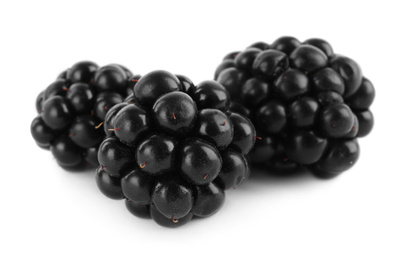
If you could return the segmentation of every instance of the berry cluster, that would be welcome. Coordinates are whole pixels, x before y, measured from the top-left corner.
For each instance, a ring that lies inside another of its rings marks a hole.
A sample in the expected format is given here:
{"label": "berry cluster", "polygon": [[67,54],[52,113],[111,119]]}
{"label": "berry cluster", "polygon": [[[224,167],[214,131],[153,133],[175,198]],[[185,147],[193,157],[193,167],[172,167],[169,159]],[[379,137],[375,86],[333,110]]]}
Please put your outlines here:
{"label": "berry cluster", "polygon": [[186,77],[163,71],[153,71],[140,78],[133,88],[133,94],[123,103],[115,105],[107,114],[104,121],[104,128],[107,138],[101,143],[98,153],[99,166],[96,177],[98,186],[105,195],[113,199],[124,199],[128,210],[136,216],[146,218],[152,217],[158,224],[169,227],[177,227],[187,223],[193,216],[207,217],[217,212],[223,204],[225,197],[224,190],[237,187],[248,177],[250,167],[245,156],[255,144],[255,129],[248,119],[236,113],[229,112],[230,96],[226,89],[216,81],[205,81],[196,86]]}
{"label": "berry cluster", "polygon": [[241,113],[249,117],[256,127],[261,140],[257,143],[250,155],[253,165],[264,165],[276,171],[294,171],[302,167],[307,167],[317,176],[325,178],[333,177],[353,166],[359,157],[359,148],[357,137],[363,137],[370,133],[374,122],[373,115],[369,109],[375,97],[375,91],[371,82],[363,76],[360,67],[354,60],[334,53],[330,44],[322,39],[310,39],[302,42],[292,37],[281,37],[272,44],[257,42],[241,52],[227,54],[215,72],[215,79],[229,91],[232,99],[231,110]]}
{"label": "berry cluster", "polygon": [[38,95],[36,102],[36,109],[39,114],[31,123],[31,134],[39,146],[46,149],[50,148],[58,163],[64,167],[71,167],[84,166],[89,163],[94,165],[98,165],[97,157],[98,147],[105,135],[100,125],[109,109],[123,100],[132,90],[133,85],[140,76],[133,76],[129,70],[120,65],[112,64],[99,68],[97,64],[87,61],[83,61],[75,64],[70,68],[60,74],[54,82]]}

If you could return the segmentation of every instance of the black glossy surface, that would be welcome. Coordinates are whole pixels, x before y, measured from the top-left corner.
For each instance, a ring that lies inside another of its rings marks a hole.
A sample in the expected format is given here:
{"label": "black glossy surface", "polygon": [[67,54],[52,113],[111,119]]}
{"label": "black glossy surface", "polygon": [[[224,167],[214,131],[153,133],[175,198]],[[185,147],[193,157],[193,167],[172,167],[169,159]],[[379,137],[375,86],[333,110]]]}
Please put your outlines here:
{"label": "black glossy surface", "polygon": [[315,163],[320,159],[327,145],[327,139],[317,136],[314,132],[310,131],[301,131],[303,132],[294,133],[287,136],[285,144],[285,150],[288,157],[298,163],[307,165]]}
{"label": "black glossy surface", "polygon": [[197,105],[198,109],[210,108],[217,109],[222,111],[226,111],[229,109],[230,101],[230,94],[224,86],[215,81],[210,80],[204,81],[197,85],[195,92],[193,97]]}
{"label": "black glossy surface", "polygon": [[42,116],[46,124],[51,128],[56,130],[60,130],[65,128],[73,121],[72,107],[70,103],[66,98],[59,96],[54,96],[46,101],[44,104]]}
{"label": "black glossy surface", "polygon": [[274,83],[274,91],[276,95],[282,99],[287,100],[292,100],[302,95],[306,94],[309,90],[309,80],[307,76],[302,72],[298,70],[294,69],[289,69],[281,74]]}
{"label": "black glossy surface", "polygon": [[150,219],[151,217],[149,209],[151,207],[148,205],[137,204],[132,201],[126,200],[125,199],[125,204],[128,211],[135,216],[141,218],[146,219]]}
{"label": "black glossy surface", "polygon": [[291,66],[299,69],[304,72],[311,73],[322,68],[326,67],[328,64],[328,58],[324,52],[317,48],[311,45],[302,45],[297,48],[291,53],[290,58]]}
{"label": "black glossy surface", "polygon": [[127,91],[126,89],[127,98],[125,99],[128,99],[129,95],[133,95],[131,96],[134,97],[134,91],[133,91],[135,86],[138,82],[141,77],[141,75],[137,74],[139,75],[135,75],[129,78],[127,82]]}
{"label": "black glossy surface", "polygon": [[95,63],[90,61],[82,61],[76,63],[70,68],[67,71],[66,77],[69,82],[74,83],[82,82],[83,83],[90,83],[93,78],[95,73],[99,66]]}
{"label": "black glossy surface", "polygon": [[317,93],[316,98],[318,102],[321,106],[326,107],[331,106],[337,104],[343,104],[344,102],[344,100],[342,96],[336,92],[332,91],[324,91]]}
{"label": "black glossy surface", "polygon": [[218,66],[214,74],[214,80],[218,80],[218,78],[222,71],[226,70],[226,69],[235,67],[236,66],[234,61],[232,60],[225,60]]}
{"label": "black glossy surface", "polygon": [[113,131],[120,141],[128,145],[133,146],[142,138],[144,134],[148,131],[150,123],[145,111],[135,105],[129,104],[131,105],[126,106],[119,111],[115,117],[114,124],[114,128],[107,131]]}
{"label": "black glossy surface", "polygon": [[233,139],[229,147],[240,153],[245,155],[249,153],[255,144],[256,138],[256,131],[253,125],[250,120],[243,116],[239,114],[235,113],[231,113],[229,116],[233,124],[234,130],[234,134]]}
{"label": "black glossy surface", "polygon": [[272,100],[267,102],[262,106],[258,110],[255,117],[255,125],[261,130],[265,132],[270,134],[274,134],[278,133],[283,130],[287,122],[287,118],[286,111],[284,105],[280,101],[276,100]]}
{"label": "black glossy surface", "polygon": [[123,101],[123,97],[119,94],[115,92],[106,91],[102,92],[101,92],[96,96],[94,108],[94,114],[100,121],[104,121],[104,119],[109,109]]}
{"label": "black glossy surface", "polygon": [[99,165],[98,158],[98,146],[94,147],[92,147],[85,150],[85,155],[84,155],[86,162],[87,162],[92,166],[90,167],[94,167],[98,165]]}
{"label": "black glossy surface", "polygon": [[122,94],[126,94],[127,79],[127,75],[125,71],[121,67],[113,65],[109,65],[102,67],[98,70],[97,70],[95,74],[93,83],[95,87],[98,91],[113,91],[118,92]]}
{"label": "black glossy surface", "polygon": [[92,86],[89,85],[84,83],[76,83],[72,85],[71,85],[68,92],[66,96],[67,98],[70,102],[71,103],[74,110],[77,114],[84,114],[89,112],[93,108],[95,99],[95,92]]}
{"label": "black glossy surface", "polygon": [[195,191],[196,189],[195,196],[195,201],[192,210],[193,215],[200,217],[208,217],[218,212],[222,207],[225,201],[225,195],[224,190],[214,183],[209,183],[211,184],[200,186],[196,186]]}
{"label": "black glossy surface", "polygon": [[217,148],[221,150],[226,148],[232,141],[234,136],[234,126],[231,119],[223,112],[219,110],[215,109],[204,109],[199,111],[195,125],[194,129],[195,131],[195,135],[201,138],[213,143]]}
{"label": "black glossy surface", "polygon": [[178,78],[173,74],[169,72],[161,70],[156,70],[158,71],[153,71],[143,76],[134,87],[134,94],[136,99],[140,105],[148,109],[152,107],[158,98],[163,95],[175,91],[181,91],[182,86]]}
{"label": "black glossy surface", "polygon": [[303,167],[299,164],[290,158],[289,157],[286,153],[285,144],[284,144],[286,140],[285,135],[277,140],[276,151],[274,157],[268,162],[263,165],[267,168],[268,168],[271,173],[282,176],[287,176],[290,174],[298,173],[299,171],[303,169]]}
{"label": "black glossy surface", "polygon": [[353,125],[351,129],[348,133],[343,136],[343,138],[348,139],[352,139],[356,137],[357,137],[359,129],[359,122],[357,117],[354,113],[354,121]]}
{"label": "black glossy surface", "polygon": [[334,52],[332,46],[326,41],[322,39],[316,38],[312,38],[303,42],[303,44],[311,45],[316,47],[325,53],[325,55],[329,58],[331,58],[333,56]]}
{"label": "black glossy surface", "polygon": [[138,105],[136,102],[133,92],[131,91],[133,93],[131,93],[125,98],[123,102],[126,103],[130,104],[134,104]]}
{"label": "black glossy surface", "polygon": [[[112,64],[97,70],[97,75],[88,82],[67,83],[62,79],[48,90],[49,95],[57,99],[56,107],[65,104],[69,111],[66,116],[71,117],[65,127],[58,131],[50,130],[39,116],[33,127],[40,141],[39,146],[46,148],[53,144],[51,148],[59,163],[66,169],[82,169],[99,165],[96,172],[96,182],[101,192],[112,199],[125,199],[126,206],[133,215],[143,218],[153,217],[156,222],[164,226],[178,227],[188,222],[193,216],[206,217],[216,213],[223,205],[225,196],[221,177],[217,178],[222,167],[222,158],[219,151],[226,151],[242,158],[244,168],[237,165],[228,168],[229,173],[224,173],[224,182],[230,182],[234,188],[241,183],[249,174],[249,166],[244,156],[234,150],[250,150],[254,140],[253,130],[249,127],[249,122],[242,117],[237,127],[239,134],[237,138],[233,138],[233,121],[230,116],[237,116],[229,111],[230,96],[225,87],[214,81],[204,81],[196,87],[188,77],[177,75],[173,83],[180,83],[180,87],[173,86],[171,80],[163,77],[161,72],[150,78],[150,83],[160,90],[164,84],[169,85],[167,93],[157,96],[152,107],[139,104],[139,97],[135,97],[136,89],[142,86],[142,78],[138,75],[133,76],[131,72],[118,64]],[[45,96],[41,93],[36,102],[37,110],[41,112]],[[117,86],[123,73],[125,72],[125,92]],[[226,150],[233,141],[235,146]],[[155,92],[145,98],[153,98]],[[51,137],[47,132],[57,133]],[[241,64],[248,61],[240,60]]]}
{"label": "black glossy surface", "polygon": [[59,165],[66,167],[71,167],[79,165],[83,161],[84,153],[83,149],[74,144],[70,138],[67,134],[61,134],[52,144],[51,149],[52,153]]}
{"label": "black glossy surface", "polygon": [[258,78],[251,78],[244,83],[242,87],[240,95],[241,95],[243,103],[248,107],[253,108],[257,106],[267,98],[269,97],[271,86],[270,84],[263,80]]}
{"label": "black glossy surface", "polygon": [[231,150],[227,150],[220,155],[222,155],[223,165],[220,173],[215,181],[217,182],[226,190],[237,187],[243,183],[248,177],[250,173],[248,168],[248,164],[245,157],[239,153]]}
{"label": "black glossy surface", "polygon": [[231,112],[237,113],[249,118],[250,118],[251,114],[252,114],[250,110],[245,106],[242,105],[242,104],[235,102],[231,102],[229,110]]}
{"label": "black glossy surface", "polygon": [[142,171],[150,174],[151,175],[159,175],[170,171],[175,170],[176,162],[175,162],[178,143],[174,138],[168,135],[162,134],[155,134],[148,136],[141,141],[137,147],[136,152],[136,156],[137,164],[141,167]]}
{"label": "black glossy surface", "polygon": [[325,109],[321,112],[320,117],[320,122],[319,120],[320,127],[324,134],[330,137],[335,137],[333,138],[341,137],[348,133],[352,129],[354,122],[354,116],[351,110],[347,105],[343,104],[336,104]]}
{"label": "black glossy surface", "polygon": [[295,161],[291,160],[285,155],[279,156],[281,155],[276,155],[269,162],[265,164],[265,168],[270,172],[276,175],[284,176],[288,176],[289,175],[294,174],[303,170],[303,167]]}
{"label": "black glossy surface", "polygon": [[193,216],[191,212],[184,217],[179,219],[176,219],[166,218],[162,213],[161,214],[153,204],[151,207],[150,205],[150,213],[153,220],[158,224],[162,226],[172,228],[176,228],[182,226],[186,224],[191,220]]}
{"label": "black glossy surface", "polygon": [[240,101],[240,92],[244,83],[247,79],[248,78],[248,74],[238,69],[233,67],[230,67],[220,72],[216,80],[227,90],[229,94],[232,101]]}
{"label": "black glossy surface", "polygon": [[181,91],[182,91],[190,95],[191,96],[193,95],[196,89],[196,88],[193,82],[187,77],[183,75],[176,74],[175,76],[178,78],[181,84]]}
{"label": "black glossy surface", "polygon": [[330,178],[334,177],[343,172],[348,170],[355,164],[359,157],[360,153],[360,148],[357,139],[352,139],[350,140],[337,140],[334,142],[330,142],[325,152],[320,161],[313,165],[311,168],[316,176],[323,178]]}
{"label": "black glossy surface", "polygon": [[300,41],[294,37],[288,36],[284,36],[275,40],[271,46],[271,48],[285,53],[288,55],[295,49],[301,45]]}
{"label": "black glossy surface", "polygon": [[221,169],[222,165],[222,161],[221,156],[219,152],[214,146],[207,142],[199,139],[187,139],[184,143],[183,147],[180,148],[180,154],[179,159],[181,163],[181,171],[184,177],[194,184],[199,185],[207,184],[213,180],[217,177]]}
{"label": "black glossy surface", "polygon": [[67,69],[63,71],[57,76],[57,79],[65,79],[65,81],[67,77],[67,73],[68,69]]}
{"label": "black glossy surface", "polygon": [[129,79],[133,77],[133,73],[126,67],[122,65],[113,63],[114,64],[110,64],[107,66],[116,66],[123,70],[125,72],[127,79]]}
{"label": "black glossy surface", "polygon": [[152,115],[157,127],[166,132],[175,135],[182,135],[186,134],[191,131],[197,116],[197,107],[195,103],[191,97],[187,94],[182,92],[176,92],[168,93],[160,97],[156,102],[153,107],[152,111]]}
{"label": "black glossy surface", "polygon": [[129,200],[139,205],[145,205],[150,204],[151,200],[151,196],[154,188],[154,182],[150,175],[141,171],[140,169],[134,169],[126,175],[121,180],[121,185],[123,193]]}
{"label": "black glossy surface", "polygon": [[248,154],[252,164],[260,164],[268,161],[275,155],[277,146],[276,143],[276,138],[258,133],[258,138],[260,138],[261,139],[257,139],[253,148],[249,154]]}
{"label": "black glossy surface", "polygon": [[97,186],[102,193],[109,198],[117,200],[123,199],[124,197],[121,186],[121,179],[119,178],[113,177],[107,174],[102,168],[102,166],[99,166],[96,170],[96,175],[95,177]]}
{"label": "black glossy surface", "polygon": [[96,126],[100,123],[97,119],[90,115],[83,115],[75,118],[70,127],[69,131],[69,135],[74,143],[79,146],[83,148],[88,148],[98,146],[104,138],[104,131],[100,128],[96,129]]}
{"label": "black glossy surface", "polygon": [[[110,179],[105,180],[106,184],[111,179],[115,180],[119,179],[128,210],[134,215],[140,217],[151,216],[159,225],[174,227],[187,223],[193,217],[192,208],[197,216],[206,218],[218,211],[224,202],[223,184],[216,180],[222,167],[222,158],[219,150],[226,150],[232,141],[239,144],[239,149],[250,149],[254,139],[254,131],[249,126],[248,120],[243,118],[238,124],[241,133],[237,139],[233,138],[233,122],[230,116],[236,115],[228,111],[230,101],[229,94],[223,86],[213,81],[203,82],[195,87],[190,79],[180,75],[176,75],[181,86],[178,91],[170,91],[158,97],[152,107],[141,106],[135,93],[130,93],[123,103],[114,106],[107,112],[103,128],[110,137],[103,141],[99,148],[98,157],[100,168]],[[236,187],[250,174],[249,166],[244,156],[233,150],[228,151],[243,159],[245,167],[233,167],[226,180]],[[157,78],[151,77],[149,82],[157,82],[162,74],[158,73]],[[134,84],[134,89],[138,88],[143,77]],[[94,128],[101,128],[100,124]]]}
{"label": "black glossy surface", "polygon": [[372,104],[374,100],[375,96],[375,90],[373,85],[368,79],[364,78],[363,78],[362,82],[358,90],[349,98],[347,102],[352,109],[357,110],[365,110],[369,108]]}
{"label": "black glossy surface", "polygon": [[229,53],[223,57],[223,61],[230,60],[234,60],[236,56],[241,52],[237,51],[235,52],[233,52]]}
{"label": "black glossy surface", "polygon": [[345,90],[345,87],[343,79],[337,72],[330,68],[324,68],[315,73],[312,77],[312,88],[316,91],[334,91],[340,94],[342,96]]}
{"label": "black glossy surface", "polygon": [[262,50],[266,50],[271,48],[271,47],[268,43],[262,42],[257,42],[255,43],[254,43],[247,48],[249,48],[254,47],[252,48],[257,48]]}
{"label": "black glossy surface", "polygon": [[107,113],[105,117],[103,125],[103,129],[106,135],[110,137],[110,136],[114,136],[115,131],[109,131],[109,129],[114,129],[114,124],[115,118],[119,111],[123,108],[129,105],[131,105],[127,103],[121,103],[113,106]]}
{"label": "black glossy surface", "polygon": [[31,134],[34,139],[38,145],[42,147],[45,146],[49,146],[56,137],[58,133],[58,131],[56,131],[48,127],[45,123],[41,116],[38,116],[32,121],[31,126]]}
{"label": "black glossy surface", "polygon": [[309,96],[305,96],[290,104],[289,109],[288,107],[289,113],[289,122],[294,126],[300,128],[313,126],[317,117],[319,109],[319,105],[317,101],[313,98]]}
{"label": "black glossy surface", "polygon": [[[123,95],[127,94],[129,82],[132,78],[140,77],[139,75],[133,76],[131,72],[126,68],[117,64],[112,64],[99,69],[95,63],[87,61],[75,63],[71,68],[64,71],[58,75],[57,79],[38,95],[36,102],[36,106],[37,112],[41,114],[42,120],[36,119],[33,121],[32,130],[33,137],[41,148],[49,148],[54,139],[65,137],[69,138],[70,143],[66,141],[66,152],[72,151],[74,147],[71,143],[75,144],[76,148],[80,148],[83,157],[77,165],[71,165],[74,163],[66,163],[64,158],[59,159],[61,165],[66,169],[78,171],[83,170],[93,165],[98,165],[98,146],[105,135],[102,127],[105,115],[110,108],[116,104],[122,102],[122,96],[116,92],[120,91]],[[124,76],[125,84],[124,92],[113,82],[119,80],[120,73]],[[99,77],[97,81],[97,86],[104,86],[107,91],[94,87],[95,81],[94,77],[97,70]]]}
{"label": "black glossy surface", "polygon": [[[319,167],[314,167],[333,146],[340,142],[345,142],[368,135],[373,127],[374,121],[370,108],[375,98],[375,90],[370,80],[364,77],[358,64],[351,59],[344,56],[334,54],[333,48],[327,41],[317,38],[311,38],[301,43],[298,39],[288,36],[278,38],[272,45],[262,42],[254,43],[242,52],[229,54],[217,68],[215,78],[228,89],[231,94],[232,99],[230,111],[240,113],[250,119],[257,129],[256,143],[249,155],[254,167],[262,168],[269,172],[282,174],[297,173],[307,168],[314,172],[320,172]],[[237,137],[234,124],[234,137]],[[256,57],[251,65],[251,59]]]}
{"label": "black glossy surface", "polygon": [[253,63],[256,57],[261,51],[260,49],[255,48],[251,47],[242,52],[239,53],[235,58],[235,64],[237,68],[242,70],[249,71],[251,70]]}
{"label": "black glossy surface", "polygon": [[43,108],[43,105],[45,101],[44,91],[43,91],[39,93],[36,99],[36,104],[35,102],[36,108],[36,110],[38,114],[42,112]]}
{"label": "black glossy surface", "polygon": [[98,154],[98,158],[100,165],[104,166],[103,169],[110,175],[114,177],[121,177],[125,175],[128,168],[132,166],[132,167],[136,167],[134,162],[135,156],[135,150],[123,144],[119,141],[117,137],[111,137],[104,140],[101,144],[99,148]]}
{"label": "black glossy surface", "polygon": [[275,50],[267,50],[260,53],[256,58],[252,66],[252,70],[255,75],[260,75],[269,78],[275,78],[277,77],[286,70],[287,70],[289,66],[289,62],[288,57],[285,53]]}
{"label": "black glossy surface", "polygon": [[356,113],[359,123],[358,137],[364,137],[368,135],[372,130],[374,125],[374,117],[371,111],[369,110],[364,110],[366,111],[356,112]]}
{"label": "black glossy surface", "polygon": [[158,181],[154,189],[152,196],[153,203],[161,214],[168,218],[180,219],[184,217],[189,214],[193,206],[194,202],[193,194],[191,189],[181,182],[173,178],[164,178]]}
{"label": "black glossy surface", "polygon": [[44,92],[44,96],[45,100],[55,96],[65,96],[69,90],[69,88],[65,80],[63,79],[58,79],[52,83],[46,88]]}
{"label": "black glossy surface", "polygon": [[353,60],[349,58],[339,55],[335,55],[330,61],[330,67],[336,71],[343,79],[345,83],[345,91],[344,96],[345,98],[349,97],[355,93],[360,87],[362,80],[362,73],[361,69],[357,63]]}

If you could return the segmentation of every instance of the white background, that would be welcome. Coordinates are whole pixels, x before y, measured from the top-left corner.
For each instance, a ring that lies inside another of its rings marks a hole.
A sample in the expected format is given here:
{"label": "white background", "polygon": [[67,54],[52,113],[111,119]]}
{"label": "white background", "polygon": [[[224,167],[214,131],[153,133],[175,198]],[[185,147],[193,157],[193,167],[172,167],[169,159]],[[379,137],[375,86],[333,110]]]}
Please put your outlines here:
{"label": "white background", "polygon": [[[245,1],[184,2],[170,1],[9,1],[0,3],[1,143],[0,230],[0,259],[270,259],[405,259],[405,178],[404,161],[405,91],[404,16],[401,1]],[[226,204],[219,213],[207,219],[193,221],[179,229],[162,228],[150,220],[137,219],[126,211],[123,201],[109,200],[100,193],[94,181],[93,172],[77,173],[68,172],[58,167],[50,152],[38,148],[31,137],[29,127],[36,113],[34,106],[36,95],[54,80],[58,73],[77,61],[90,59],[101,65],[119,63],[129,67],[133,72],[144,74],[157,68],[187,75],[196,83],[212,78],[215,69],[224,55],[231,51],[242,49],[259,40],[270,42],[283,35],[291,35],[303,40],[313,37],[325,38],[333,45],[335,52],[347,55],[360,63],[365,75],[375,84],[377,97],[372,109],[376,119],[376,125],[371,135],[361,140],[361,157],[355,167],[338,178],[328,181],[321,181],[310,176],[288,179],[281,179],[258,174],[237,190],[228,192]]]}

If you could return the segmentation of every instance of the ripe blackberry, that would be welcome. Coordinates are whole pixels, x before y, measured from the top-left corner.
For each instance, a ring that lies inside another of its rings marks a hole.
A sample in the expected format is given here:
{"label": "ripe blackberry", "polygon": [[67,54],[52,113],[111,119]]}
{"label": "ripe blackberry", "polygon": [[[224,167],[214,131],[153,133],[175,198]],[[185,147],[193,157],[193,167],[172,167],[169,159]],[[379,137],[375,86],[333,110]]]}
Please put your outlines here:
{"label": "ripe blackberry", "polygon": [[231,111],[236,111],[249,117],[256,127],[260,138],[250,154],[253,165],[271,167],[275,172],[294,171],[307,166],[318,177],[331,178],[350,168],[356,163],[360,152],[357,137],[363,137],[370,133],[374,123],[373,115],[369,109],[375,97],[375,91],[371,82],[364,77],[359,66],[354,60],[334,53],[330,44],[323,39],[309,39],[302,43],[293,37],[281,37],[272,44],[260,42],[253,44],[244,51],[229,53],[215,71],[215,79],[228,90],[232,98]]}
{"label": "ripe blackberry", "polygon": [[101,143],[98,153],[99,166],[97,170],[96,178],[99,189],[108,197],[114,199],[125,199],[127,208],[133,215],[144,218],[151,217],[160,225],[168,227],[178,227],[188,222],[193,216],[206,217],[214,214],[222,207],[225,197],[224,190],[237,187],[249,176],[250,169],[246,155],[252,148],[255,142],[255,129],[248,119],[238,114],[229,111],[230,98],[226,88],[214,81],[205,81],[196,86],[188,78],[163,71],[153,71],[140,78],[134,88],[134,93],[123,103],[115,105],[107,114],[104,123],[104,128],[107,138]]}
{"label": "ripe blackberry", "polygon": [[32,121],[31,128],[32,135],[38,145],[43,148],[50,148],[57,161],[61,166],[70,168],[87,163],[98,165],[97,156],[98,147],[105,135],[100,125],[109,109],[116,104],[121,103],[135,83],[135,79],[141,76],[133,76],[131,72],[123,66],[114,64],[99,68],[97,64],[87,61],[83,61],[75,64],[69,69],[61,73],[54,82],[38,95],[36,102],[36,108],[39,115]]}

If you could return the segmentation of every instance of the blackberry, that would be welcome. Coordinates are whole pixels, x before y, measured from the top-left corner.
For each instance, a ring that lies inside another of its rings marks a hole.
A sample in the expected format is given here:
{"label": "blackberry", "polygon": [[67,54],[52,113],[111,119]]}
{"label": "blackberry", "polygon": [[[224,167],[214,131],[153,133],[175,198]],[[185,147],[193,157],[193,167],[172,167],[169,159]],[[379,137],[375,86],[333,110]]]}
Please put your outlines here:
{"label": "blackberry", "polygon": [[194,217],[207,217],[216,213],[223,205],[225,198],[224,190],[238,187],[250,175],[250,167],[246,155],[252,148],[255,142],[255,130],[251,122],[243,116],[229,111],[230,97],[226,89],[220,84],[214,81],[205,81],[196,86],[187,77],[160,70],[151,72],[138,79],[133,89],[134,93],[127,98],[126,102],[118,104],[111,108],[105,117],[104,128],[107,138],[102,142],[98,151],[98,158],[100,165],[97,170],[96,179],[99,188],[103,194],[112,199],[125,199],[126,207],[133,215],[143,218],[150,217],[160,225],[168,227],[178,227],[190,221]]}
{"label": "blackberry", "polygon": [[97,64],[87,61],[83,61],[75,64],[70,68],[60,74],[54,82],[38,95],[36,102],[36,108],[39,115],[32,121],[31,128],[32,135],[38,145],[43,148],[50,149],[60,166],[71,168],[87,164],[98,165],[97,156],[99,144],[103,141],[105,134],[99,124],[104,121],[106,113],[115,105],[122,102],[124,98],[140,76],[135,76],[125,67],[114,64],[99,68]]}
{"label": "blackberry", "polygon": [[270,168],[275,172],[294,172],[307,167],[318,177],[331,178],[351,168],[358,159],[360,151],[357,138],[367,136],[373,128],[374,120],[370,108],[375,97],[375,91],[372,83],[364,77],[359,65],[353,60],[341,55],[334,54],[332,47],[326,40],[312,38],[302,42],[293,37],[281,37],[271,44],[260,42],[252,44],[245,51],[229,53],[215,71],[215,79],[227,89],[232,97],[231,110],[249,117],[256,127],[260,138],[250,154],[253,166]]}

